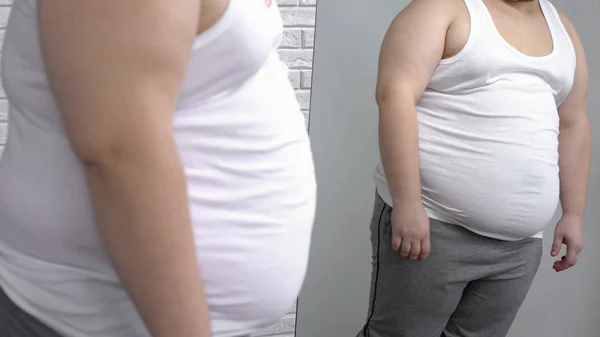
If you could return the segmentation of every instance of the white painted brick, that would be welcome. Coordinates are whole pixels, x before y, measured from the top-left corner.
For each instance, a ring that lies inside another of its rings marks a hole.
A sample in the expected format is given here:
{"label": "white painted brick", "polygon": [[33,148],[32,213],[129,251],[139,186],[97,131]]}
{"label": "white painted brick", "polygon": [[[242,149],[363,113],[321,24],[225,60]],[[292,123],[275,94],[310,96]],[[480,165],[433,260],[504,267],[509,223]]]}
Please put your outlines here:
{"label": "white painted brick", "polygon": [[278,336],[282,334],[293,334],[295,331],[295,319],[296,321],[295,315],[285,315],[278,323],[260,331],[253,336]]}
{"label": "white painted brick", "polygon": [[0,7],[0,28],[6,28],[7,25],[11,7]]}
{"label": "white painted brick", "polygon": [[282,60],[291,68],[304,69],[308,69],[312,67],[313,50],[280,50],[279,52]]}
{"label": "white painted brick", "polygon": [[277,4],[282,7],[285,6],[298,6],[299,2],[299,0],[277,0]]}
{"label": "white painted brick", "polygon": [[7,130],[8,132],[8,127],[7,123],[0,123],[0,145],[4,145],[6,142]]}
{"label": "white painted brick", "polygon": [[300,0],[300,5],[303,6],[316,6],[316,4],[317,0]]}
{"label": "white painted brick", "polygon": [[5,99],[6,97],[5,91],[4,90],[2,81],[0,81],[0,99]]}
{"label": "white painted brick", "polygon": [[303,34],[302,30],[298,29],[294,29],[286,28],[284,30],[281,44],[281,48],[301,48],[303,44]]}
{"label": "white painted brick", "polygon": [[[8,127],[7,121],[8,117],[8,102],[4,99],[5,95],[2,85],[0,80],[0,157],[1,157],[4,147],[3,145],[6,143],[6,139]],[[10,12],[10,7],[0,7],[0,51],[4,40],[4,29],[7,25],[8,19]],[[10,5],[14,2],[11,0],[0,0],[0,6]],[[0,63],[1,61],[1,54],[0,56]]]}
{"label": "white painted brick", "polygon": [[8,120],[8,101],[6,100],[0,100],[0,123]]}
{"label": "white painted brick", "polygon": [[301,85],[301,72],[296,70],[297,71],[292,70],[288,72],[288,77],[294,88],[295,89],[299,89]]}
{"label": "white painted brick", "polygon": [[301,71],[300,88],[303,89],[309,89],[311,88],[312,76],[312,71],[310,70],[304,70],[306,71]]}
{"label": "white painted brick", "polygon": [[314,46],[314,28],[310,28],[306,29],[302,29],[302,47],[305,48],[313,48]]}
{"label": "white painted brick", "polygon": [[296,96],[302,110],[309,110],[310,106],[310,91],[306,90],[297,90],[296,92]]}
{"label": "white painted brick", "polygon": [[303,113],[305,120],[305,126],[307,130],[309,129],[310,115],[309,111],[303,111]]}
{"label": "white painted brick", "polygon": [[4,42],[5,34],[5,30],[3,29],[1,30],[0,31],[0,50],[1,52],[2,48]]}
{"label": "white painted brick", "polygon": [[283,21],[284,26],[291,27],[310,27],[314,26],[315,22],[315,16],[316,8],[310,7],[303,7],[289,8],[285,7],[280,9]]}

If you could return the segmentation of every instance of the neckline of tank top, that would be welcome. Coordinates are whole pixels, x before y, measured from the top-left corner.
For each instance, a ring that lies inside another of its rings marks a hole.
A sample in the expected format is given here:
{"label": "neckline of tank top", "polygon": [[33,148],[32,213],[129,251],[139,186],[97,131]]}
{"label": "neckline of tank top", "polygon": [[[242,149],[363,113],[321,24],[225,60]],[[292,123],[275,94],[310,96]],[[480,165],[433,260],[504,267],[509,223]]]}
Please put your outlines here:
{"label": "neckline of tank top", "polygon": [[226,8],[224,12],[221,16],[215,23],[200,34],[195,37],[192,50],[196,50],[206,45],[225,30],[226,30],[233,21],[231,17],[235,11],[234,8],[240,5],[239,1],[244,2],[250,2],[254,1],[263,6],[266,11],[271,11],[276,10],[277,6],[277,0],[271,0],[270,6],[266,6],[263,0],[229,0]]}
{"label": "neckline of tank top", "polygon": [[558,41],[552,19],[556,16],[554,13],[548,13],[548,10],[553,11],[553,10],[547,0],[539,0],[539,5],[547,27],[550,33],[552,42],[552,51],[548,54],[541,56],[534,56],[526,54],[520,51],[508,42],[499,31],[487,6],[483,0],[474,0],[481,5],[486,17],[487,21],[491,26],[493,33],[508,50],[520,57],[532,61],[546,61],[553,58],[557,53],[558,48],[557,41]]}

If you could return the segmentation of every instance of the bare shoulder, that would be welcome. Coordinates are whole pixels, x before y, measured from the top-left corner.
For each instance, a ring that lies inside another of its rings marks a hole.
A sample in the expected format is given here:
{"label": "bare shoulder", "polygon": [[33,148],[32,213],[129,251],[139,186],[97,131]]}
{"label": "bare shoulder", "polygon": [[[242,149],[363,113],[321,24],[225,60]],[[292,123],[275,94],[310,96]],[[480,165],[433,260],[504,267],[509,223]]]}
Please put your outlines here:
{"label": "bare shoulder", "polygon": [[461,9],[465,8],[463,0],[411,0],[396,16],[390,25],[387,34],[396,37],[400,35],[404,36],[409,35],[415,37],[425,37],[429,34],[434,34],[445,33],[450,26],[461,13]]}
{"label": "bare shoulder", "polygon": [[567,31],[576,49],[578,48],[578,45],[581,45],[581,41],[574,25],[570,19],[568,18],[566,14],[561,11],[557,9],[557,11],[561,20],[563,25]]}
{"label": "bare shoulder", "polygon": [[404,86],[409,85],[417,97],[421,95],[427,84],[432,73],[438,65],[444,54],[447,32],[454,21],[460,14],[463,0],[412,0],[393,20],[383,40],[379,60],[378,93],[386,95],[394,91],[396,87],[400,85]]}
{"label": "bare shoulder", "polygon": [[579,77],[588,77],[587,62],[584,47],[582,42],[573,23],[564,13],[559,10],[557,10],[560,18],[565,28],[571,39],[575,51],[577,62],[578,73]]}
{"label": "bare shoulder", "polygon": [[434,17],[440,19],[450,20],[456,16],[464,6],[464,0],[411,0],[407,6],[397,15],[396,19],[401,19],[407,15],[407,13],[421,17]]}
{"label": "bare shoulder", "polygon": [[452,13],[457,11],[464,7],[464,0],[411,0],[408,6],[426,6],[435,7],[442,11],[446,11],[448,15],[451,15]]}

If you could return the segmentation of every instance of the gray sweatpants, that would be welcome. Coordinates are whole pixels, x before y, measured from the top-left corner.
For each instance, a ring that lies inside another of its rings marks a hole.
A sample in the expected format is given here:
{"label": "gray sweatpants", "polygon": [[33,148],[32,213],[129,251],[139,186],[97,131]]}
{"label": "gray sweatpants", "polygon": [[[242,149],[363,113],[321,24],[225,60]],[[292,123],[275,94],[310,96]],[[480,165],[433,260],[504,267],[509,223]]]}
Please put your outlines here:
{"label": "gray sweatpants", "polygon": [[542,239],[528,238],[518,241],[500,241],[475,234],[459,226],[431,220],[431,253],[425,261],[413,261],[401,259],[391,248],[391,208],[377,194],[371,226],[371,239],[373,247],[372,277],[369,312],[366,323],[357,337],[505,337],[517,313],[529,290],[540,263],[542,252]]}
{"label": "gray sweatpants", "polygon": [[22,310],[11,301],[0,287],[0,337],[61,337],[57,333]]}

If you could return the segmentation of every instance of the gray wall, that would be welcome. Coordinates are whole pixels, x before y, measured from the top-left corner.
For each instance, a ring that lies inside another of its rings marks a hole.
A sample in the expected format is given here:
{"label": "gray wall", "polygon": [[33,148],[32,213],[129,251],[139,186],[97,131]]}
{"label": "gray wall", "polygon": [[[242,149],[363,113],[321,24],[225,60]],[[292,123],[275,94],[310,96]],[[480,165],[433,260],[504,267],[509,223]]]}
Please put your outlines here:
{"label": "gray wall", "polygon": [[316,220],[307,278],[299,298],[296,329],[296,337],[348,337],[356,334],[366,318],[369,292],[371,252],[368,229],[375,194],[372,179],[373,170],[378,160],[376,133],[377,127],[377,110],[374,99],[379,47],[390,22],[408,1],[404,0],[354,1],[340,0],[320,0],[317,5],[317,15],[310,126],[309,131],[312,141],[319,189]]}
{"label": "gray wall", "polygon": [[[370,274],[370,250],[368,224],[371,216],[374,188],[371,178],[374,166],[378,159],[376,136],[377,109],[374,100],[374,92],[378,51],[385,32],[392,19],[409,1],[403,0],[355,1],[350,4],[347,0],[321,0],[317,7],[317,15],[310,131],[317,168],[319,187],[319,200],[308,275],[298,302],[296,337],[353,337],[363,324],[367,315]],[[553,226],[547,228],[543,261],[531,291],[510,333],[510,337],[538,336],[553,337],[598,337],[600,329],[600,267],[595,258],[600,255],[600,244],[595,241],[600,238],[600,211],[597,206],[600,199],[600,164],[598,158],[600,143],[596,140],[585,229],[586,246],[579,265],[572,270],[559,274],[554,273],[551,268],[553,260],[549,255]],[[566,0],[554,0],[555,5],[563,10],[575,23],[587,50],[592,78],[589,100],[589,111],[593,132],[600,132],[600,42],[598,38],[600,6],[599,1],[584,1],[573,3]]]}
{"label": "gray wall", "polygon": [[[6,138],[7,131],[8,109],[8,104],[5,93],[0,82],[0,155],[1,155]],[[5,29],[7,24],[10,11],[10,7],[12,3],[12,0],[0,0],[0,52],[4,37]]]}

